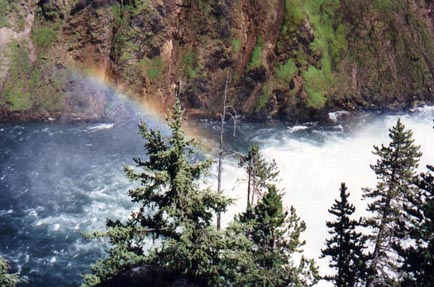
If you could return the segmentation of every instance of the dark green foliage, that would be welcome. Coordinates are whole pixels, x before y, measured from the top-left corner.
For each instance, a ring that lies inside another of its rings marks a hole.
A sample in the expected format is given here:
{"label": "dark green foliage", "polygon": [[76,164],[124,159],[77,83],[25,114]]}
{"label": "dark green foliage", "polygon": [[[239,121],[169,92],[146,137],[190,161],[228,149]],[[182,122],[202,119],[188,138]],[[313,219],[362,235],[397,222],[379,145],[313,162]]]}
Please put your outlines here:
{"label": "dark green foliage", "polygon": [[263,156],[259,151],[259,147],[256,145],[252,145],[248,152],[248,153],[240,158],[239,166],[245,169],[248,177],[247,206],[253,205],[255,201],[255,196],[261,196],[263,192],[267,190],[272,184],[276,182],[279,172],[277,169],[276,164],[274,160],[270,163],[266,162]]}
{"label": "dark green foliage", "polygon": [[[314,260],[308,260],[302,256],[298,265],[294,263],[294,255],[302,252],[301,247],[306,243],[299,238],[306,228],[305,224],[297,215],[295,210],[292,206],[289,213],[285,211],[282,202],[282,195],[275,186],[279,172],[274,161],[268,163],[260,152],[257,145],[253,145],[247,154],[241,158],[240,163],[246,170],[248,178],[248,194],[251,190],[252,198],[248,202],[247,210],[237,218],[235,223],[228,230],[233,232],[232,236],[239,237],[241,242],[246,242],[244,247],[248,255],[241,266],[245,266],[244,276],[237,277],[235,286],[289,286],[309,286],[316,283],[318,276]],[[254,194],[258,194],[258,201],[255,206]]]}
{"label": "dark green foliage", "polygon": [[282,286],[310,286],[316,283],[318,279],[318,275],[314,260],[307,259],[302,256],[298,265],[294,264],[294,255],[301,252],[301,248],[304,244],[300,237],[306,227],[304,222],[297,216],[295,209],[291,207],[290,213],[285,211],[282,204],[282,195],[277,190],[275,186],[271,185],[255,207],[248,210],[238,217],[238,231],[249,240],[247,245],[249,246],[250,252],[251,263],[244,272],[245,275],[239,278],[236,282],[235,286],[267,286],[271,287]]}
{"label": "dark green foliage", "polygon": [[397,274],[397,267],[395,255],[391,250],[392,243],[396,238],[396,234],[398,227],[398,221],[402,219],[402,207],[406,202],[406,198],[410,197],[414,190],[413,182],[415,177],[415,173],[421,153],[419,151],[419,146],[414,145],[411,130],[406,130],[399,118],[396,125],[391,129],[389,135],[391,141],[388,146],[374,146],[374,154],[378,156],[377,163],[371,166],[377,177],[378,181],[376,188],[364,188],[364,198],[371,200],[368,204],[368,210],[372,215],[365,220],[366,225],[373,229],[368,238],[370,243],[375,246],[369,264],[369,269],[368,286],[374,286],[384,284],[394,284],[395,278]]}
{"label": "dark green foliage", "polygon": [[3,287],[15,287],[18,283],[22,282],[19,277],[18,274],[8,274],[9,265],[6,260],[4,260],[0,255],[0,286]]}
{"label": "dark green foliage", "polygon": [[326,222],[327,226],[332,237],[326,240],[326,249],[322,250],[322,257],[329,256],[331,261],[329,266],[337,270],[335,275],[326,277],[326,279],[333,282],[335,287],[347,287],[360,286],[364,279],[365,271],[365,258],[363,251],[365,248],[362,234],[356,231],[356,227],[360,224],[349,217],[355,212],[355,207],[348,202],[349,193],[346,192],[347,188],[343,182],[340,189],[340,200],[336,200],[328,212],[336,216],[336,220]]}
{"label": "dark green foliage", "polygon": [[[137,211],[132,212],[126,223],[108,220],[106,226],[107,232],[91,234],[94,236],[105,236],[109,238],[112,247],[108,252],[108,257],[94,265],[92,269],[93,275],[87,276],[83,286],[92,286],[134,266],[145,264],[188,275],[202,282],[208,286],[214,286],[220,280],[214,262],[217,258],[221,242],[219,235],[211,226],[211,222],[214,215],[225,210],[228,200],[208,189],[204,189],[200,186],[201,180],[210,165],[210,161],[192,161],[194,142],[186,139],[181,127],[182,117],[182,111],[178,100],[171,117],[168,122],[171,132],[170,136],[164,136],[159,131],[151,130],[142,122],[139,127],[140,133],[146,141],[145,148],[148,158],[145,162],[139,158],[135,158],[136,168],[125,167],[125,172],[131,180],[141,185],[129,192],[133,202],[137,203],[139,207]],[[151,238],[158,240],[161,244],[154,245],[148,250],[144,250],[144,246]]]}
{"label": "dark green foliage", "polygon": [[404,217],[399,226],[399,240],[394,243],[394,248],[402,259],[402,265],[400,269],[402,276],[401,286],[427,287],[434,285],[434,174],[434,166],[428,166],[429,172],[421,174],[416,182],[418,189],[416,194],[411,196],[407,196],[408,203],[404,205]]}

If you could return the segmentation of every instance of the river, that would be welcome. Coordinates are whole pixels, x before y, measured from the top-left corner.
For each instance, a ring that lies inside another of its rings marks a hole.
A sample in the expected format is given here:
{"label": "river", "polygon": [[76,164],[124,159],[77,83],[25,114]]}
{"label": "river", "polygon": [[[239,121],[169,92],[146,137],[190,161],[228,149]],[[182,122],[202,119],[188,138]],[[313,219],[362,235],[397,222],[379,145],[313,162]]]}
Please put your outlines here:
{"label": "river", "polygon": [[[123,174],[122,164],[132,164],[132,156],[143,156],[142,141],[137,134],[137,118],[127,121],[112,121],[96,124],[46,123],[0,124],[0,254],[9,260],[14,270],[20,273],[28,282],[20,286],[78,286],[82,275],[89,271],[89,264],[105,255],[103,241],[89,242],[82,238],[79,232],[102,229],[106,218],[126,218],[132,208],[127,192],[130,183]],[[276,159],[282,180],[279,185],[285,192],[284,201],[287,208],[292,204],[308,226],[303,236],[306,240],[305,256],[317,259],[328,233],[324,221],[330,218],[327,210],[338,195],[338,189],[342,181],[349,185],[350,199],[357,207],[356,216],[363,216],[366,203],[361,200],[361,188],[375,186],[375,176],[368,166],[376,161],[372,153],[372,145],[388,144],[387,129],[394,125],[400,116],[405,125],[413,130],[416,143],[422,146],[423,155],[419,169],[425,170],[425,164],[434,164],[434,132],[433,128],[434,108],[425,107],[400,115],[363,114],[341,122],[340,112],[330,115],[337,122],[334,126],[320,127],[313,123],[296,126],[288,126],[282,123],[256,124],[238,122],[235,138],[232,134],[230,123],[226,125],[226,149],[229,153],[224,162],[223,177],[223,187],[226,194],[236,199],[235,203],[223,217],[224,224],[245,207],[245,184],[242,170],[237,168],[237,159],[230,155],[232,151],[245,152],[251,144],[258,143],[267,159]],[[213,157],[217,146],[218,123],[203,121],[188,123],[188,131],[200,141],[206,155]],[[162,122],[144,114],[144,120],[154,127],[163,127]],[[327,259],[317,260],[322,274],[330,272],[327,266]],[[214,165],[209,183],[214,184],[216,169]],[[327,286],[324,282],[317,286]]]}

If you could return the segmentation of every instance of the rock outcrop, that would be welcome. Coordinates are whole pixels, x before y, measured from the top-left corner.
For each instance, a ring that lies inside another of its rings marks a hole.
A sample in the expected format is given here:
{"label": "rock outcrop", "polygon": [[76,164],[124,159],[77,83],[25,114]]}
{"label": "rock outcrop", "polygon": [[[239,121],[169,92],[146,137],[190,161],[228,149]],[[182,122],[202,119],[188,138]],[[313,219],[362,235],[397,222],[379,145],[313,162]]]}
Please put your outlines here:
{"label": "rock outcrop", "polygon": [[274,0],[261,1],[253,0],[160,0],[152,1],[130,0],[42,0],[16,1],[0,0],[0,58],[0,117],[4,118],[13,113],[36,115],[48,113],[65,113],[104,114],[104,104],[95,105],[95,98],[104,97],[104,89],[90,89],[83,95],[83,84],[76,77],[97,77],[129,96],[144,100],[163,110],[174,102],[175,83],[181,82],[180,96],[186,108],[207,117],[214,117],[220,112],[225,79],[229,78],[229,102],[241,114],[251,119],[279,118],[292,121],[319,119],[329,110],[344,109],[397,109],[434,101],[434,39],[433,2],[422,0],[334,0],[330,1]]}

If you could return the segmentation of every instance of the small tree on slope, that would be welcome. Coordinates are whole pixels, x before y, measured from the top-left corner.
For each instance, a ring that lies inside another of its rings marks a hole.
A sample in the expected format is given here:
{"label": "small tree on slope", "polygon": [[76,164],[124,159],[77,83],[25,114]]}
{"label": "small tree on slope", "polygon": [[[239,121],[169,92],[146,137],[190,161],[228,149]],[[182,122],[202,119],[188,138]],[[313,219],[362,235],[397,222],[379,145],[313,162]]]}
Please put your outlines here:
{"label": "small tree on slope", "polygon": [[402,207],[410,194],[414,193],[414,185],[415,171],[418,166],[418,162],[421,155],[419,151],[419,146],[414,145],[411,130],[406,130],[400,119],[399,119],[394,127],[388,130],[391,141],[388,146],[374,146],[374,154],[378,156],[376,164],[371,166],[377,177],[378,182],[376,188],[365,188],[363,197],[369,201],[367,210],[373,215],[365,219],[365,224],[372,229],[372,233],[368,236],[368,240],[374,247],[368,267],[369,275],[367,279],[367,286],[397,286],[398,270],[398,260],[396,252],[393,251],[392,244],[396,239],[397,223],[402,217]]}
{"label": "small tree on slope", "polygon": [[364,281],[365,271],[365,255],[363,254],[364,246],[364,241],[361,233],[357,232],[356,227],[360,224],[356,221],[350,218],[355,211],[355,207],[348,202],[349,193],[347,193],[347,188],[343,182],[340,188],[340,199],[335,201],[328,212],[336,216],[336,221],[329,221],[326,223],[332,237],[326,240],[326,249],[322,250],[322,257],[328,256],[331,257],[330,267],[334,268],[338,271],[335,275],[324,278],[333,282],[336,287],[348,287],[361,286]]}
{"label": "small tree on slope", "polygon": [[[94,286],[111,277],[133,267],[145,264],[188,275],[210,286],[218,286],[220,277],[216,270],[221,237],[211,225],[212,218],[218,212],[224,211],[228,203],[226,199],[218,194],[200,186],[201,181],[210,165],[210,161],[192,161],[194,142],[187,140],[181,128],[182,118],[182,110],[178,99],[168,122],[171,134],[164,137],[160,132],[149,129],[143,121],[139,126],[139,132],[146,141],[144,146],[148,157],[145,161],[139,158],[135,158],[136,168],[125,167],[126,174],[132,181],[140,185],[136,188],[128,192],[133,202],[138,203],[139,209],[131,214],[126,223],[119,221],[108,220],[106,225],[107,231],[94,233],[89,237],[108,237],[112,247],[108,250],[108,258],[98,261],[92,268],[92,275],[87,275],[82,286]],[[144,246],[151,239],[157,239],[161,244],[155,244],[148,250],[144,250]]]}

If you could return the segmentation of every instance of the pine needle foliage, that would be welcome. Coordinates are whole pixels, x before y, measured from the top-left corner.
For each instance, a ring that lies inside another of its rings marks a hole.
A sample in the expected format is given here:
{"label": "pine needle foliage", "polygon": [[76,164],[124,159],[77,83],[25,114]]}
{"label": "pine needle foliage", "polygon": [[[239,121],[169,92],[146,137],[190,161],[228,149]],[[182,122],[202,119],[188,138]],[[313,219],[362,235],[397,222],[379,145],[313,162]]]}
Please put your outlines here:
{"label": "pine needle foliage", "polygon": [[[203,178],[212,162],[194,160],[194,141],[187,139],[182,129],[182,118],[183,112],[178,99],[171,115],[167,120],[171,135],[165,136],[159,131],[149,129],[143,121],[139,126],[139,133],[145,140],[144,148],[148,159],[134,158],[135,167],[125,166],[125,175],[138,186],[129,191],[130,198],[138,205],[138,210],[132,212],[127,221],[107,220],[105,232],[95,232],[87,237],[108,237],[111,246],[106,257],[92,266],[92,275],[87,275],[82,286],[94,286],[122,272],[141,265],[148,265],[183,274],[201,282],[206,286],[218,286],[219,276],[215,269],[222,241],[221,234],[216,232],[211,225],[213,217],[218,212],[223,212],[230,201],[208,188],[203,188]],[[147,251],[145,247],[151,238],[154,243]]]}
{"label": "pine needle foliage", "polygon": [[18,284],[22,282],[18,274],[9,274],[8,272],[9,268],[9,264],[8,263],[5,259],[0,256],[0,286],[5,287],[14,287]]}
{"label": "pine needle foliage", "polygon": [[[245,213],[241,214],[237,220],[241,227],[238,231],[243,233],[243,235],[249,239],[250,257],[252,262],[235,286],[265,286],[269,287],[288,286],[311,286],[317,283],[318,277],[318,272],[314,261],[307,259],[300,255],[302,251],[302,246],[306,243],[301,239],[301,235],[307,227],[297,214],[295,208],[291,207],[289,212],[284,210],[282,202],[282,195],[272,184],[254,208],[248,209]],[[301,258],[298,264],[295,263],[295,258]]]}
{"label": "pine needle foliage", "polygon": [[258,199],[271,185],[276,184],[279,173],[276,163],[273,159],[271,163],[267,162],[264,157],[259,150],[259,146],[255,144],[251,146],[247,154],[240,157],[239,167],[243,167],[247,174],[248,179],[247,194],[247,204],[248,208],[255,203],[255,195]]}
{"label": "pine needle foliage", "polygon": [[332,237],[326,240],[326,247],[322,252],[322,257],[330,257],[330,262],[329,266],[337,271],[334,275],[325,277],[325,279],[333,282],[335,287],[346,287],[363,286],[365,273],[365,255],[362,253],[365,248],[362,234],[356,231],[359,222],[350,218],[355,211],[355,206],[348,201],[350,194],[346,192],[347,190],[345,183],[341,183],[339,200],[336,200],[328,212],[336,217],[336,221],[328,221],[326,224]]}
{"label": "pine needle foliage", "polygon": [[389,130],[389,136],[391,140],[388,146],[374,146],[373,153],[379,157],[375,165],[371,165],[371,169],[375,172],[378,181],[375,188],[365,188],[363,197],[369,201],[367,210],[372,214],[365,219],[365,224],[371,228],[372,232],[368,237],[368,241],[374,246],[374,250],[371,255],[369,266],[368,286],[383,286],[396,285],[397,278],[399,277],[396,253],[392,248],[392,244],[396,239],[396,234],[398,227],[398,223],[402,218],[402,207],[405,203],[407,198],[411,196],[415,191],[413,182],[414,181],[419,160],[421,156],[420,147],[415,145],[411,129],[407,130],[399,118],[396,125]]}
{"label": "pine needle foliage", "polygon": [[400,269],[401,275],[401,286],[416,287],[423,287],[434,286],[434,174],[434,166],[428,166],[429,171],[425,173],[421,173],[416,183],[418,187],[418,192],[416,196],[409,198],[409,202],[404,207],[405,214],[404,220],[399,223],[400,239],[395,242],[394,247],[402,261],[402,265]]}
{"label": "pine needle foliage", "polygon": [[[275,161],[268,162],[259,150],[258,145],[253,145],[245,156],[241,157],[239,165],[245,169],[248,180],[248,206],[245,212],[237,216],[235,222],[228,228],[228,232],[232,232],[231,237],[239,238],[239,242],[244,242],[244,246],[237,246],[242,254],[247,254],[238,266],[242,266],[244,276],[235,277],[234,286],[267,286],[271,287],[282,286],[311,286],[318,281],[318,272],[314,261],[302,257],[302,248],[305,243],[301,238],[301,234],[305,231],[306,225],[297,214],[295,208],[291,207],[289,212],[284,209],[282,199],[283,193],[276,188],[279,173]],[[295,263],[296,258],[300,258],[299,263]],[[253,197],[257,194],[257,203]]]}

